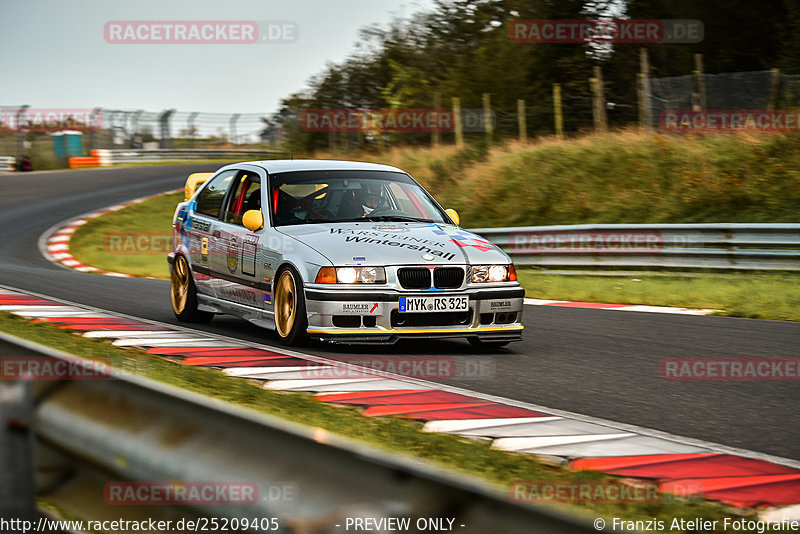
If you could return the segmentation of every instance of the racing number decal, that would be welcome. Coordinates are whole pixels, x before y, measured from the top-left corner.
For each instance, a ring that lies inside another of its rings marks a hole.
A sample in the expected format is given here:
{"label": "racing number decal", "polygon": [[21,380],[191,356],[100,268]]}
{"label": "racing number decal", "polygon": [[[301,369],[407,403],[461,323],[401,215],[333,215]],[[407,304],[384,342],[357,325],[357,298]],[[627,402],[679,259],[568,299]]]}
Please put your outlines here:
{"label": "racing number decal", "polygon": [[254,235],[245,235],[244,238],[242,248],[242,273],[251,276],[255,276],[258,236]]}

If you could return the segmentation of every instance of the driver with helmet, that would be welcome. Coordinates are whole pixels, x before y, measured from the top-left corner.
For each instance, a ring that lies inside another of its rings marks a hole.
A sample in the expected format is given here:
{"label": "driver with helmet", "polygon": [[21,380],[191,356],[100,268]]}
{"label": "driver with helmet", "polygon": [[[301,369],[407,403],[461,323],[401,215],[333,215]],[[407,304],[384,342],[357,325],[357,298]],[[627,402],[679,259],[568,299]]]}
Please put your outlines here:
{"label": "driver with helmet", "polygon": [[383,201],[383,194],[380,186],[364,185],[358,193],[358,199],[361,205],[363,212],[362,217],[365,217],[371,214]]}

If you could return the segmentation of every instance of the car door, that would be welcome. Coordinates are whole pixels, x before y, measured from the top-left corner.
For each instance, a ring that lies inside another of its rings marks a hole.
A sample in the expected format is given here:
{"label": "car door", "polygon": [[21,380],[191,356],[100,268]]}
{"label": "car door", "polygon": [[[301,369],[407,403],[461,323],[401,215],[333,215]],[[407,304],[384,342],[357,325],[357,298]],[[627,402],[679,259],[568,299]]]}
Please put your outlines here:
{"label": "car door", "polygon": [[219,235],[220,218],[222,206],[229,189],[233,183],[238,171],[234,169],[220,172],[209,180],[198,194],[190,211],[191,217],[186,226],[189,239],[189,249],[196,286],[199,293],[211,296],[216,296],[215,283],[216,278],[213,272],[212,259],[219,254],[215,235]]}
{"label": "car door", "polygon": [[269,302],[269,283],[264,281],[262,274],[263,266],[258,263],[261,231],[253,232],[247,229],[242,222],[243,214],[250,210],[261,210],[265,188],[263,171],[242,169],[236,174],[223,202],[219,224],[214,235],[218,252],[211,259],[211,268],[219,279],[215,286],[218,298],[254,308],[264,309]]}

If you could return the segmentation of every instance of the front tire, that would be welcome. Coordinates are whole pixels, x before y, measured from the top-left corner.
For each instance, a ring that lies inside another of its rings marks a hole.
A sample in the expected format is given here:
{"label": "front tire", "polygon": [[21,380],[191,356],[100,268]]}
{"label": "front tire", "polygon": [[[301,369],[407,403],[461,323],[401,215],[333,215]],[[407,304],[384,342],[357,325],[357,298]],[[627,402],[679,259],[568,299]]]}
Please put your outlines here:
{"label": "front tire", "polygon": [[281,343],[288,346],[304,344],[308,338],[307,330],[308,322],[302,280],[295,270],[288,266],[281,269],[276,279],[274,289],[274,315],[277,335]]}
{"label": "front tire", "polygon": [[209,322],[213,317],[213,313],[201,311],[198,308],[197,290],[187,262],[184,256],[177,255],[171,269],[171,299],[173,311],[177,319],[182,322]]}

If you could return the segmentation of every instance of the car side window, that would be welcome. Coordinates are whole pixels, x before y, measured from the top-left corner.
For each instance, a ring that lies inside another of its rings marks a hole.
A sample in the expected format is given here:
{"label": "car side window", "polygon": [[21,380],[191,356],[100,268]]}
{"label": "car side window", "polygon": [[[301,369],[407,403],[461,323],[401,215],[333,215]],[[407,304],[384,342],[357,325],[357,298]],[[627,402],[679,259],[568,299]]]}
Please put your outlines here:
{"label": "car side window", "polygon": [[234,178],[237,174],[237,170],[230,170],[222,173],[213,178],[200,192],[197,198],[195,212],[217,218],[219,217],[225,195],[232,183]]}
{"label": "car side window", "polygon": [[251,171],[242,171],[236,177],[228,195],[225,200],[222,218],[223,222],[241,225],[243,215],[247,210],[261,210],[261,182],[259,174]]}

